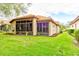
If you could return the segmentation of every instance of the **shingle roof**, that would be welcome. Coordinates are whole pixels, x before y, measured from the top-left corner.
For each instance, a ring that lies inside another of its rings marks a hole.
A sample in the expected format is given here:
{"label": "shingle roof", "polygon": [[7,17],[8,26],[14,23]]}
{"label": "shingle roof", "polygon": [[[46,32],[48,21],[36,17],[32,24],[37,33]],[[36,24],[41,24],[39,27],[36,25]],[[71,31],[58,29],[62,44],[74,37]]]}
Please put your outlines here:
{"label": "shingle roof", "polygon": [[71,25],[77,21],[79,20],[79,16],[77,16],[74,20],[70,22],[70,26]]}
{"label": "shingle roof", "polygon": [[39,15],[35,15],[29,14],[29,15],[17,17],[11,20],[10,23],[14,21],[15,20],[20,19],[24,19],[33,18],[37,18],[37,20],[45,20],[52,21],[54,24],[59,25],[59,24],[55,22],[52,18],[44,16]]}

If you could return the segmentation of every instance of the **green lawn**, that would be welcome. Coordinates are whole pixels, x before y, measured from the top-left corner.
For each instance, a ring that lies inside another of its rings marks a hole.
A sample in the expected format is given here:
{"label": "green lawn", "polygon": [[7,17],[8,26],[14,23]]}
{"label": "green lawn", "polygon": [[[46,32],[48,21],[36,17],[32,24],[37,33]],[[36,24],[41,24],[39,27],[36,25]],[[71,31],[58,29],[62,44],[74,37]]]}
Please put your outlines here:
{"label": "green lawn", "polygon": [[36,56],[36,55],[40,56],[40,55],[44,56],[48,55],[46,56],[52,56],[50,55],[55,56],[60,56],[60,55],[62,56],[65,55],[63,56],[68,55],[79,55],[79,48],[74,45],[73,42],[73,38],[69,35],[66,33],[61,34],[56,37],[41,36],[26,36],[12,35],[3,35],[1,32],[0,37],[0,55],[8,56],[9,55],[14,56],[18,55],[17,56],[21,55],[22,57],[22,55],[25,56]]}

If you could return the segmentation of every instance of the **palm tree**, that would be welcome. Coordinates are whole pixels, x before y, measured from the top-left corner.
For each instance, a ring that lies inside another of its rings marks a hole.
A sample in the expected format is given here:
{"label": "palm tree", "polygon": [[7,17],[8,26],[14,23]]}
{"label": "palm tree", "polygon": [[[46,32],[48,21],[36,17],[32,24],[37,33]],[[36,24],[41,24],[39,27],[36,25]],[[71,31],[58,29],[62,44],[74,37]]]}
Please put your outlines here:
{"label": "palm tree", "polygon": [[32,6],[31,5],[31,3],[25,3],[27,4],[19,3],[0,3],[0,16],[6,17],[13,16],[17,16],[24,13],[27,13],[28,7]]}

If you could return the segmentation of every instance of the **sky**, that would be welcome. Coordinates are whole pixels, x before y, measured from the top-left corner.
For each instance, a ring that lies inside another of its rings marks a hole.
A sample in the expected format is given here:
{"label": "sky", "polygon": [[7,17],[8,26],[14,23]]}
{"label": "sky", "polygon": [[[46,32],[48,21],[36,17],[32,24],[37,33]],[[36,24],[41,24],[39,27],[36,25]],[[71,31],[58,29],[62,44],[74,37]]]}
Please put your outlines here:
{"label": "sky", "polygon": [[66,24],[71,21],[74,20],[78,15],[79,17],[79,3],[32,3],[32,5],[29,9],[28,14],[40,15],[50,17],[56,21],[58,21],[64,24]]}
{"label": "sky", "polygon": [[1,1],[0,2],[1,3],[32,3],[32,6],[29,8],[28,13],[29,14],[43,15],[44,16],[50,17],[56,21],[58,21],[64,24],[66,24],[71,21],[74,20],[78,15],[79,17],[79,0],[5,0],[7,1],[3,0]]}

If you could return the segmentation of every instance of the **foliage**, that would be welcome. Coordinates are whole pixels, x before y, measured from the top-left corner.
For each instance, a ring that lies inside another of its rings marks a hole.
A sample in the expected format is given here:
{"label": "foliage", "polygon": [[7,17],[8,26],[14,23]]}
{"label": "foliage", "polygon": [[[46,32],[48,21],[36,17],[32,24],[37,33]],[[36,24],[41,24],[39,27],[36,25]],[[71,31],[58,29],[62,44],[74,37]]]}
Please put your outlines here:
{"label": "foliage", "polygon": [[61,28],[60,26],[61,30],[64,30],[66,28],[65,25],[61,24]]}
{"label": "foliage", "polygon": [[28,7],[30,7],[31,3],[25,3],[27,4],[19,3],[0,3],[0,13],[3,13],[1,14],[6,16],[5,17],[16,15],[15,16],[22,14],[20,13],[27,13]]}
{"label": "foliage", "polygon": [[7,32],[3,34],[7,35],[16,35],[14,33],[10,32]]}
{"label": "foliage", "polygon": [[74,33],[74,29],[69,29],[67,30],[69,34],[70,34]]}
{"label": "foliage", "polygon": [[8,32],[11,30],[11,25],[9,24],[5,24],[3,25],[2,26],[2,30]]}
{"label": "foliage", "polygon": [[61,31],[60,29],[60,33],[63,33],[62,29]]}
{"label": "foliage", "polygon": [[79,42],[79,30],[76,30],[75,33],[75,37],[78,42]]}

